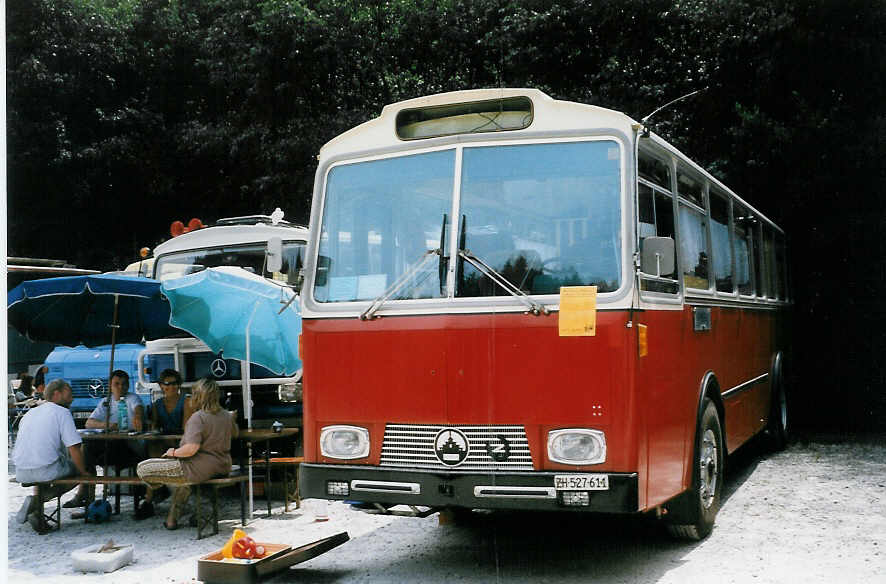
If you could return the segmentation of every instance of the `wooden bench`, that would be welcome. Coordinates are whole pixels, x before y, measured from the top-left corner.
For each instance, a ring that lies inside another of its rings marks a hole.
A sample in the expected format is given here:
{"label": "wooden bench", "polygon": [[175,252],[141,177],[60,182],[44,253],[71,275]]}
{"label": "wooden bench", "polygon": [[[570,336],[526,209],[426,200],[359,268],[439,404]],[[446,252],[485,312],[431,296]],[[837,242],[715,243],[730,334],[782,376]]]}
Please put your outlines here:
{"label": "wooden bench", "polygon": [[[249,476],[237,473],[233,473],[228,476],[210,479],[201,483],[180,483],[172,486],[191,486],[194,490],[194,501],[197,524],[197,540],[211,534],[203,534],[203,530],[211,525],[213,535],[218,533],[218,489],[239,484],[240,490],[241,523],[244,527],[247,523],[246,510],[246,492],[245,485]],[[112,485],[118,488],[122,485],[136,485],[143,486],[147,484],[140,477],[112,476],[76,476],[62,478],[47,482],[37,483],[23,483],[24,487],[33,486],[38,508],[36,512],[42,516],[44,522],[50,526],[55,523],[55,530],[61,529],[61,493],[57,497],[57,508],[51,513],[46,515],[41,490],[57,485],[69,486],[82,484],[95,485]],[[203,518],[201,499],[201,491],[203,487],[211,488],[212,511],[209,517]],[[137,508],[139,494],[137,490],[134,494],[134,503]],[[119,513],[119,503],[116,512]]]}
{"label": "wooden bench", "polygon": [[[288,512],[290,502],[295,503],[295,509],[300,508],[300,498],[298,480],[298,466],[304,462],[304,457],[273,457],[269,459],[259,459],[254,461],[254,465],[264,465],[270,468],[283,468],[284,504],[285,511]],[[270,484],[265,484],[265,496],[268,502],[270,516]],[[293,488],[290,490],[290,473],[292,473],[292,481]]]}
{"label": "wooden bench", "polygon": [[[58,531],[61,527],[61,511],[62,507],[61,500],[62,492],[56,496],[56,509],[48,515],[45,511],[45,505],[43,499],[43,491],[53,486],[76,486],[81,484],[94,485],[102,484],[116,486],[117,498],[116,513],[119,513],[119,486],[124,485],[142,485],[146,484],[138,477],[116,476],[83,476],[79,476],[61,478],[46,482],[28,483],[23,483],[22,486],[29,487],[34,487],[34,498],[37,503],[37,511],[42,517],[45,524],[51,529],[53,524]],[[137,506],[139,496],[137,490],[134,496],[135,505]]]}

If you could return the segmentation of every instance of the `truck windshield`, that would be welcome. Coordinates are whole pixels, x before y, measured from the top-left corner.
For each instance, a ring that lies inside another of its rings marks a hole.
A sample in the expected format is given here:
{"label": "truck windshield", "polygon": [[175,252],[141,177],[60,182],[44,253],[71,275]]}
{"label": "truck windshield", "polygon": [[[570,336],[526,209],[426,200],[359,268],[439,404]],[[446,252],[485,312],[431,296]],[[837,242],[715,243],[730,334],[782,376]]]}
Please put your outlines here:
{"label": "truck windshield", "polygon": [[[212,267],[227,266],[241,267],[253,273],[262,275],[265,259],[266,243],[194,250],[166,254],[156,259],[155,278],[161,281],[184,276]],[[284,242],[283,247],[283,264],[281,270],[270,275],[273,279],[292,285],[296,285],[303,262],[305,242]]]}
{"label": "truck windshield", "polygon": [[[464,147],[460,166],[456,164],[455,149],[334,166],[329,172],[320,238],[318,268],[313,297],[321,303],[376,299],[428,250],[441,249],[438,261],[426,262],[418,272],[409,275],[415,284],[402,287],[390,300],[447,297],[477,297],[510,295],[487,274],[458,256],[454,291],[448,292],[446,273],[452,254],[451,235],[457,235],[457,252],[468,251],[526,294],[557,294],[561,286],[596,285],[600,292],[616,291],[621,281],[620,196],[621,174],[621,150],[613,140]],[[456,180],[459,184],[458,220],[446,220],[452,212]]]}

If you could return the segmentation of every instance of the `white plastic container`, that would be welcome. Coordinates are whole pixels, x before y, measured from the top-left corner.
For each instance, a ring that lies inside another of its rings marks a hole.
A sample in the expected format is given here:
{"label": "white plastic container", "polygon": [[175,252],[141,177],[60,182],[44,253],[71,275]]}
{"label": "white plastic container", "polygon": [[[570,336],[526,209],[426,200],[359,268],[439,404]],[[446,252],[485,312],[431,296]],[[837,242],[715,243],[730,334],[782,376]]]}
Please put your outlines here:
{"label": "white plastic container", "polygon": [[133,545],[122,545],[119,549],[109,552],[97,553],[104,544],[96,544],[71,552],[74,570],[82,572],[112,572],[126,565],[132,563],[133,555]]}

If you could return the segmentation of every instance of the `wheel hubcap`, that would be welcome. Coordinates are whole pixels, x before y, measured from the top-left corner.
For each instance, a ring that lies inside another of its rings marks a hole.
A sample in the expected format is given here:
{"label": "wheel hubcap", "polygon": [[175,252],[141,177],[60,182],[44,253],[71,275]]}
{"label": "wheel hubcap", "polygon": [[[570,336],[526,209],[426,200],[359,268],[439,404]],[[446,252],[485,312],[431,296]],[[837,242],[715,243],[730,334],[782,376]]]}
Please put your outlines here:
{"label": "wheel hubcap", "polygon": [[719,466],[718,447],[715,434],[710,428],[704,431],[700,452],[699,469],[700,474],[699,478],[701,505],[707,510],[713,504],[718,485],[719,475]]}

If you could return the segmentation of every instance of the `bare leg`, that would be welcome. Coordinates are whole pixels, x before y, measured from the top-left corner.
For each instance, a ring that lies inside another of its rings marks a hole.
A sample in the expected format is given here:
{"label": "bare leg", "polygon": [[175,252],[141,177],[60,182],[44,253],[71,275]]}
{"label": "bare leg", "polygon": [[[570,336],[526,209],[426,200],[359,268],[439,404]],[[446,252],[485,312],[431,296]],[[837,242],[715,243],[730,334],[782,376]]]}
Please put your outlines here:
{"label": "bare leg", "polygon": [[178,521],[182,508],[189,497],[191,490],[190,486],[184,485],[172,487],[173,493],[170,508],[166,520],[166,527],[173,529],[178,526]]}

